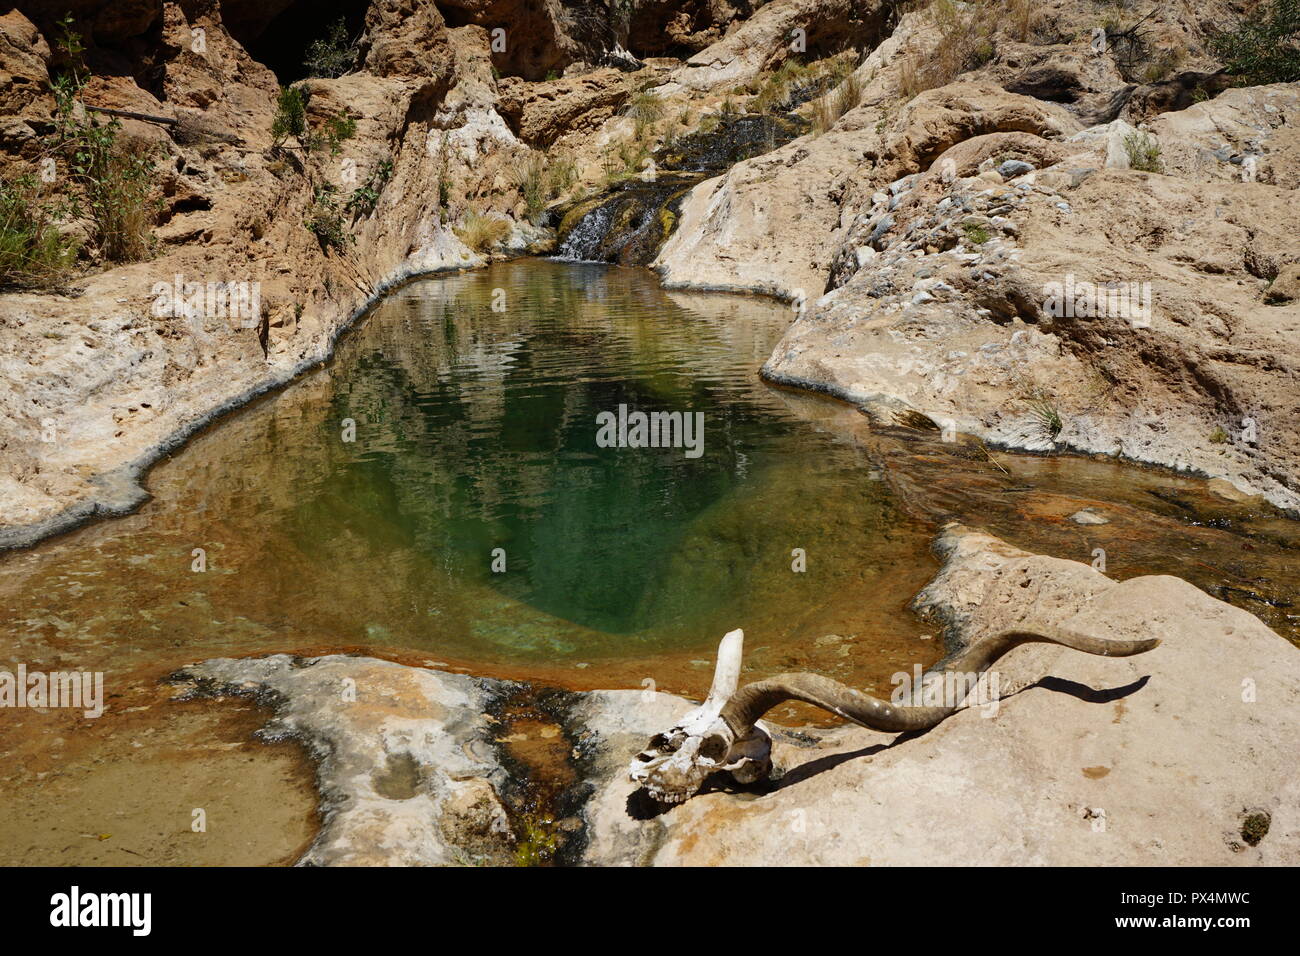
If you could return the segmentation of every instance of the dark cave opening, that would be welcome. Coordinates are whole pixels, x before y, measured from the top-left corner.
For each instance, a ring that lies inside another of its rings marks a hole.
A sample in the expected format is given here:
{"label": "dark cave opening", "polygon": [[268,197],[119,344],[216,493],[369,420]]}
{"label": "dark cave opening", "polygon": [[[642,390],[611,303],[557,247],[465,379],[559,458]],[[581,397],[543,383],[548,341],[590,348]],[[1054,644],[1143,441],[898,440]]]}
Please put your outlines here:
{"label": "dark cave opening", "polygon": [[288,5],[263,25],[253,20],[228,22],[229,31],[245,48],[252,57],[272,70],[283,86],[307,77],[309,72],[304,62],[313,41],[327,38],[331,28],[341,17],[345,21],[349,41],[354,43],[362,35],[368,4],[367,0],[299,0]]}

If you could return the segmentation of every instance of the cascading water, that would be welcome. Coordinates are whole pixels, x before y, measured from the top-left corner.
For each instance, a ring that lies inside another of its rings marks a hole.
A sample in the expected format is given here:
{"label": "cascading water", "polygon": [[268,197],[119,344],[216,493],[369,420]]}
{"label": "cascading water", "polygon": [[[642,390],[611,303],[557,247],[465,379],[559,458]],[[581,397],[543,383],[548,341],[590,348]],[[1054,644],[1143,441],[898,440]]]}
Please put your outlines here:
{"label": "cascading water", "polygon": [[739,161],[767,152],[799,135],[806,124],[795,116],[731,114],[722,116],[710,130],[691,133],[658,148],[654,155],[654,177],[636,175],[613,184],[601,195],[581,201],[562,210],[556,258],[571,261],[615,262],[625,265],[644,265],[652,261],[674,228],[681,199],[697,183],[720,174]]}
{"label": "cascading water", "polygon": [[692,185],[700,181],[700,176],[664,175],[651,182],[631,180],[619,184],[609,193],[577,209],[567,230],[562,229],[562,238],[555,258],[574,261],[616,262],[628,265],[644,265],[652,260],[670,232],[676,217],[676,204]]}

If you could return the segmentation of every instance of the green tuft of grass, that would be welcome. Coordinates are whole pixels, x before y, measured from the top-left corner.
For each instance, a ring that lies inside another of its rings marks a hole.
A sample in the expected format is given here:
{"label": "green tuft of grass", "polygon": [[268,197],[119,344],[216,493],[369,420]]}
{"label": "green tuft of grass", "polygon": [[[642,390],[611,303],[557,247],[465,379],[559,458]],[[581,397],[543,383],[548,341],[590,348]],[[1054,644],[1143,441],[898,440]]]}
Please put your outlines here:
{"label": "green tuft of grass", "polygon": [[1161,150],[1158,140],[1153,136],[1140,132],[1126,135],[1123,141],[1123,145],[1132,169],[1148,172],[1159,173],[1163,172],[1163,164],[1161,158]]}
{"label": "green tuft of grass", "polygon": [[663,101],[655,94],[647,90],[643,90],[633,95],[624,111],[625,115],[634,121],[636,139],[641,140],[650,132],[654,125],[664,116],[665,108]]}
{"label": "green tuft of grass", "polygon": [[831,129],[838,120],[861,103],[863,92],[861,80],[855,71],[847,74],[839,85],[813,103],[812,118],[814,132],[819,135]]}
{"label": "green tuft of grass", "polygon": [[1057,408],[1050,398],[1040,393],[1028,399],[1027,403],[1031,417],[1045,438],[1054,443],[1065,425]]}
{"label": "green tuft of grass", "polygon": [[77,243],[59,232],[58,223],[64,215],[58,204],[43,199],[37,181],[30,175],[8,180],[0,177],[0,286],[31,287],[45,287],[57,284],[72,268],[78,252]]}

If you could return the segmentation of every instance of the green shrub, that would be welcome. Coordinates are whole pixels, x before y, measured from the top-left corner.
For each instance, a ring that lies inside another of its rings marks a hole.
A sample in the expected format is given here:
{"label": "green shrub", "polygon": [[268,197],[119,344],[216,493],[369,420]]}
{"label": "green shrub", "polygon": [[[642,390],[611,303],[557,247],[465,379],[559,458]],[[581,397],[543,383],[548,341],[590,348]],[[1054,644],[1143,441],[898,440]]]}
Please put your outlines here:
{"label": "green shrub", "polygon": [[1158,140],[1154,137],[1144,133],[1138,132],[1125,136],[1123,143],[1132,169],[1149,172],[1159,173],[1163,171],[1163,164],[1160,157],[1161,149]]}
{"label": "green shrub", "polygon": [[317,237],[322,249],[336,248],[343,251],[354,238],[346,229],[337,197],[337,190],[333,185],[326,183],[315,190],[312,202],[303,225]]}
{"label": "green shrub", "polygon": [[346,113],[340,116],[329,117],[324,124],[324,132],[310,135],[307,144],[309,149],[327,148],[332,156],[337,155],[341,150],[341,143],[353,137],[356,131],[356,119]]}
{"label": "green shrub", "polygon": [[280,146],[291,136],[302,142],[306,141],[307,127],[306,112],[309,94],[305,88],[297,86],[283,87],[278,94],[276,111],[271,130],[274,146]]}
{"label": "green shrub", "polygon": [[1257,85],[1300,81],[1300,0],[1274,0],[1268,15],[1239,23],[1235,29],[1214,34],[1209,41],[1210,50],[1224,62],[1226,70],[1247,85]]}
{"label": "green shrub", "polygon": [[331,78],[339,77],[350,71],[355,67],[358,54],[356,44],[349,39],[345,18],[340,17],[329,29],[325,36],[312,41],[307,49],[304,64],[309,76]]}
{"label": "green shrub", "polygon": [[370,214],[376,206],[384,186],[391,176],[393,167],[392,159],[386,159],[378,164],[363,184],[355,189],[344,206],[344,211],[356,218]]}
{"label": "green shrub", "polygon": [[39,187],[34,177],[24,176],[10,181],[0,177],[0,286],[39,286],[57,283],[71,268],[78,252],[76,243],[59,232],[56,224],[63,215],[56,204],[41,200]]}
{"label": "green shrub", "polygon": [[115,118],[104,121],[95,118],[83,119],[76,100],[85,82],[80,59],[82,48],[79,35],[70,29],[70,17],[62,21],[63,37],[55,43],[71,64],[70,72],[57,76],[52,84],[56,104],[54,150],[64,156],[72,189],[67,201],[68,216],[88,215],[94,225],[95,239],[102,256],[114,262],[130,262],[146,258],[153,249],[152,226],[160,206],[154,188],[156,153],[152,147],[118,140],[122,124]]}
{"label": "green shrub", "polygon": [[356,134],[356,119],[347,113],[327,118],[321,127],[313,130],[308,122],[307,111],[310,98],[310,91],[302,86],[282,87],[277,98],[277,107],[271,130],[274,149],[283,148],[289,137],[295,138],[302,149],[309,153],[322,148],[328,149],[331,155],[337,155],[340,151],[340,144]]}

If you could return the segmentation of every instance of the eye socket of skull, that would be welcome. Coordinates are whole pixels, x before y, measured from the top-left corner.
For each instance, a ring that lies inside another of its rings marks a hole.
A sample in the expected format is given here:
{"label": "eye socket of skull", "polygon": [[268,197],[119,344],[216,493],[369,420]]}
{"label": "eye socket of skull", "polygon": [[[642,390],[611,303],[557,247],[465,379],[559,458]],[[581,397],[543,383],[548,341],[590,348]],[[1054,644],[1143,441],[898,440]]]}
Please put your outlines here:
{"label": "eye socket of skull", "polygon": [[704,737],[699,748],[699,754],[702,758],[707,759],[715,763],[721,763],[725,758],[729,749],[729,742],[723,735],[714,733]]}

